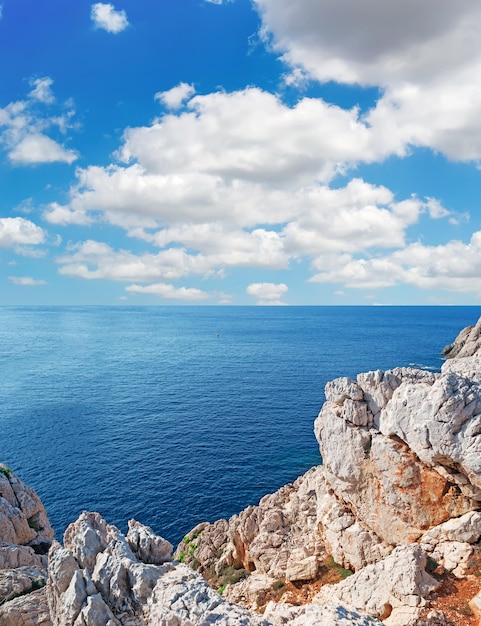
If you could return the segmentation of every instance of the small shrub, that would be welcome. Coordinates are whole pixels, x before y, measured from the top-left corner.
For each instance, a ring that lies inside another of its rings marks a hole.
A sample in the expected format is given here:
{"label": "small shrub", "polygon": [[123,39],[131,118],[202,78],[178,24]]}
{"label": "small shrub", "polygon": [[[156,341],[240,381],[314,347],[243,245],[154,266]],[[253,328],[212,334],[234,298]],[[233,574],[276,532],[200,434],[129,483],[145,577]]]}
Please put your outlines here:
{"label": "small shrub", "polygon": [[226,587],[227,587],[227,583],[223,583],[218,589],[218,593],[221,595],[223,595],[224,592]]}
{"label": "small shrub", "polygon": [[193,556],[195,551],[197,547],[197,544],[195,543],[191,543],[189,549],[189,555],[192,556]]}
{"label": "small shrub", "polygon": [[186,555],[186,552],[182,551],[179,555],[179,562],[184,563]]}
{"label": "small shrub", "polygon": [[32,579],[32,584],[31,591],[34,591],[42,588],[46,585],[46,581],[43,579],[34,579],[33,581]]}
{"label": "small shrub", "polygon": [[272,588],[274,591],[278,591],[281,589],[285,586],[285,582],[281,580],[277,580],[272,584]]}
{"label": "small shrub", "polygon": [[437,569],[439,565],[433,558],[429,557],[427,558],[426,571],[431,574],[432,573]]}
{"label": "small shrub", "polygon": [[336,571],[338,575],[343,580],[354,573],[350,570],[346,569],[339,564],[335,562],[332,556],[325,560],[325,565],[328,569]]}
{"label": "small shrub", "polygon": [[12,471],[10,468],[6,467],[0,467],[0,473],[7,477],[7,479],[10,475]]}

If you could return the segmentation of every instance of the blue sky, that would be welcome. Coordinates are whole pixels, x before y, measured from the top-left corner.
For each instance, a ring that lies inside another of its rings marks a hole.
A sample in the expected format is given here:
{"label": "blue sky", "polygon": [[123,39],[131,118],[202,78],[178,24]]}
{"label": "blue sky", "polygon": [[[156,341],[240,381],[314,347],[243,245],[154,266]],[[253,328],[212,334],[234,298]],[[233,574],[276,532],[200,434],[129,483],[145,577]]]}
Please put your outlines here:
{"label": "blue sky", "polygon": [[117,0],[113,4],[58,0],[0,0],[0,304],[340,304],[480,304],[481,296],[481,6],[477,0],[369,0],[175,0]]}

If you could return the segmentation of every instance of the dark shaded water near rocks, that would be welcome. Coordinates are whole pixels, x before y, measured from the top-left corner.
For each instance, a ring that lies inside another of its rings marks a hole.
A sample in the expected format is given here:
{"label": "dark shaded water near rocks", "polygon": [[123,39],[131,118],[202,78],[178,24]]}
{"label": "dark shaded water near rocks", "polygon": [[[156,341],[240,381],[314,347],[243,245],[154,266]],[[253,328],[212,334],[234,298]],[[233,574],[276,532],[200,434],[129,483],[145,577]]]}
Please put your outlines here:
{"label": "dark shaded water near rocks", "polygon": [[128,518],[134,517],[175,543],[198,522],[231,516],[321,462],[312,424],[323,403],[325,382],[339,376],[354,376],[361,371],[406,366],[440,369],[443,361],[440,352],[464,326],[474,324],[481,314],[479,307],[0,307],[0,459],[36,490],[44,502],[58,538],[82,510],[96,510],[125,532]]}

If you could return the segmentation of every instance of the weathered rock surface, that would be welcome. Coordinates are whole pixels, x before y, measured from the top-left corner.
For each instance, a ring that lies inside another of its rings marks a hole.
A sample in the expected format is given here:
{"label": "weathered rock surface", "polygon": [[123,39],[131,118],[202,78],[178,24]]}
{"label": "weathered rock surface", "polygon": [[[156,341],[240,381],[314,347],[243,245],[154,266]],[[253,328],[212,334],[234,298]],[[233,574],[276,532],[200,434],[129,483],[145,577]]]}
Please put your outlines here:
{"label": "weathered rock surface", "polygon": [[52,541],[54,534],[47,517],[46,511],[37,494],[4,465],[0,463],[0,542],[0,607],[0,624],[8,626],[50,626],[51,622],[47,606],[45,591],[35,591],[45,586],[47,578],[47,553]]}
{"label": "weathered rock surface", "polygon": [[35,492],[18,478],[6,465],[0,464],[0,537],[3,542],[22,545],[36,545],[39,551],[47,552],[54,534],[47,517],[45,508]]}
{"label": "weathered rock surface", "polygon": [[52,626],[45,587],[40,590],[32,592],[9,601],[0,607],[0,624],[3,626]]}
{"label": "weathered rock surface", "polygon": [[447,358],[463,357],[472,356],[481,352],[481,317],[475,325],[466,327],[458,334],[453,343],[446,346],[443,350],[443,355]]}
{"label": "weathered rock surface", "polygon": [[481,512],[470,512],[459,518],[452,519],[438,526],[432,528],[422,535],[419,542],[426,553],[436,562],[459,577],[464,576],[468,568],[470,558],[474,550],[472,545],[478,543],[481,537]]}
{"label": "weathered rock surface", "polygon": [[427,559],[425,553],[419,545],[399,546],[389,556],[375,564],[369,565],[337,584],[324,586],[314,599],[313,603],[321,603],[336,600],[372,615],[378,616],[382,619],[389,617],[393,610],[405,607],[415,607],[425,605],[425,598],[439,587],[439,583],[426,572]]}
{"label": "weathered rock surface", "polygon": [[[338,386],[334,380],[330,389],[326,389],[326,401],[314,425],[324,463],[326,479],[339,499],[352,507],[353,513],[386,542],[395,545],[415,541],[426,529],[479,507],[479,503],[475,498],[477,490],[466,475],[475,471],[469,467],[477,465],[477,460],[464,453],[464,475],[453,456],[460,460],[468,445],[461,442],[465,433],[460,437],[457,446],[464,449],[457,454],[454,442],[450,449],[446,444],[454,439],[452,432],[453,423],[469,421],[469,411],[475,411],[472,398],[479,393],[477,380],[465,378],[466,365],[462,368],[454,360],[448,366],[455,366],[440,375],[404,368],[400,368],[387,372],[374,372],[358,376],[357,383],[351,380],[352,398],[338,392],[339,386],[344,390],[348,387],[343,379]],[[452,412],[451,422],[443,421],[439,408],[449,404]],[[452,400],[455,388],[460,397],[456,403]],[[359,413],[367,419],[359,420],[351,416]],[[446,469],[450,465],[457,468],[454,472]]]}
{"label": "weathered rock surface", "polygon": [[[117,528],[108,524],[96,513],[83,513],[75,523],[70,525],[65,533],[63,549],[57,542],[51,547],[48,586],[48,597],[50,612],[54,626],[116,626],[120,624],[139,626],[163,624],[175,626],[214,623],[221,625],[248,624],[268,626],[268,622],[242,608],[227,601],[211,588],[203,578],[185,565],[166,561],[166,542],[159,537],[155,537],[150,529],[143,527],[137,522],[131,523],[130,531],[132,546]],[[163,566],[142,562],[146,547],[135,541],[140,537],[148,537],[147,561],[163,561]]]}
{"label": "weathered rock surface", "polygon": [[362,615],[350,607],[338,604],[323,606],[314,604],[310,604],[302,606],[295,606],[270,602],[267,607],[264,616],[278,625],[301,626],[379,626],[380,622],[376,619],[366,615]]}

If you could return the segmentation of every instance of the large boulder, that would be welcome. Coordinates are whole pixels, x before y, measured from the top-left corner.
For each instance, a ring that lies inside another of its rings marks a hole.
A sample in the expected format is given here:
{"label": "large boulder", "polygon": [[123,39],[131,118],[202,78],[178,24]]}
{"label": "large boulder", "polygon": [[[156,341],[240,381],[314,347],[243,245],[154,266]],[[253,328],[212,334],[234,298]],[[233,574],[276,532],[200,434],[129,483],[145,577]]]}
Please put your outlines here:
{"label": "large boulder", "polygon": [[415,541],[429,528],[479,507],[481,498],[481,438],[478,434],[481,430],[481,356],[446,362],[440,375],[404,367],[386,372],[379,371],[359,375],[356,381],[336,380],[326,386],[326,401],[315,423],[315,430],[323,459],[326,479],[337,497],[350,507],[357,519],[363,522],[388,544],[396,545]]}

